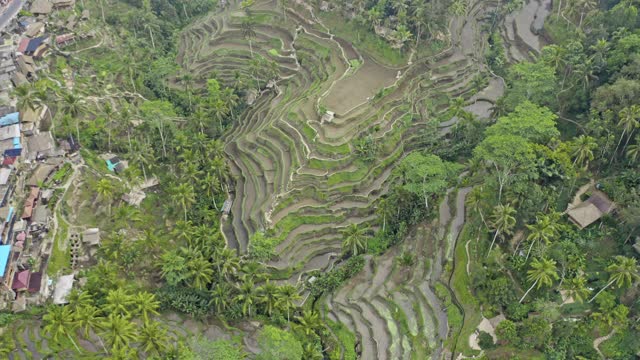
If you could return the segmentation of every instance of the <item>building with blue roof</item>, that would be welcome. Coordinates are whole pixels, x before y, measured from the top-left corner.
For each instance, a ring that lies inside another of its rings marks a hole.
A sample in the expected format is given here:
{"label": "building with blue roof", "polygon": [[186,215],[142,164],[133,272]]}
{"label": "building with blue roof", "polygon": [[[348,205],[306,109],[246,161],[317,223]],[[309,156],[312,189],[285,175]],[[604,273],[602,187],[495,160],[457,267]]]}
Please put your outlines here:
{"label": "building with blue roof", "polygon": [[19,123],[19,114],[18,112],[14,112],[0,117],[0,127],[2,127],[12,125]]}
{"label": "building with blue roof", "polygon": [[11,245],[0,245],[0,277],[4,277],[7,267],[9,261],[9,257],[11,252]]}

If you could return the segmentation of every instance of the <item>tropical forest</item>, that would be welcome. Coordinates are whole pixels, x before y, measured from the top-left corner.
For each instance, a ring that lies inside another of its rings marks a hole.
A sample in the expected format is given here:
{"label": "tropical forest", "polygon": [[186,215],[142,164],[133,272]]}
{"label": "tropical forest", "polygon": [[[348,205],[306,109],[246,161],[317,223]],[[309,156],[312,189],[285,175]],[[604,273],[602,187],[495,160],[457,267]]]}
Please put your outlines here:
{"label": "tropical forest", "polygon": [[17,69],[0,98],[0,145],[2,149],[0,222],[0,359],[350,360],[495,359],[640,359],[640,0],[11,0],[2,2],[0,24],[18,6],[2,31],[1,59]]}

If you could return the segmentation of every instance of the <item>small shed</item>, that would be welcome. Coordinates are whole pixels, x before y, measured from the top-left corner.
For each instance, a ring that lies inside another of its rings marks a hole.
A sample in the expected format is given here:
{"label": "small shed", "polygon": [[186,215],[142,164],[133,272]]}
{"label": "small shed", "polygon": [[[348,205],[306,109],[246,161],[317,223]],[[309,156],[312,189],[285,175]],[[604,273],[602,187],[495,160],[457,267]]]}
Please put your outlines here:
{"label": "small shed", "polygon": [[582,229],[597,221],[605,215],[611,213],[615,208],[615,204],[610,200],[606,194],[598,190],[594,190],[592,194],[588,199],[569,209],[567,211],[569,218],[572,222]]}
{"label": "small shed", "polygon": [[32,5],[30,11],[35,15],[47,15],[51,12],[53,7],[51,3],[47,0],[35,0]]}
{"label": "small shed", "polygon": [[67,298],[73,287],[74,277],[73,273],[69,275],[65,275],[60,277],[57,282],[55,288],[53,295],[53,303],[58,305],[63,304],[67,304],[68,302]]}
{"label": "small shed", "polygon": [[90,246],[96,246],[100,245],[101,238],[100,236],[100,232],[99,228],[91,228],[86,230],[83,234],[82,239],[84,243]]}

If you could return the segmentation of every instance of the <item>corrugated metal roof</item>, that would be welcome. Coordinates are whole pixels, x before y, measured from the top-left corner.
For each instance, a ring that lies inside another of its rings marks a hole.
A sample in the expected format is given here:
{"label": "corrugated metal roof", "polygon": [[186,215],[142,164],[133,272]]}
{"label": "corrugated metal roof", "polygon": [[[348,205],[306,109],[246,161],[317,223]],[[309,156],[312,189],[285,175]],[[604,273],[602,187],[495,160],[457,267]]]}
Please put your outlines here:
{"label": "corrugated metal roof", "polygon": [[1,245],[0,248],[0,275],[2,278],[5,274],[6,268],[11,250],[11,245]]}
{"label": "corrugated metal roof", "polygon": [[19,122],[19,114],[18,112],[14,112],[1,117],[0,118],[0,126],[7,126],[11,125],[16,124]]}

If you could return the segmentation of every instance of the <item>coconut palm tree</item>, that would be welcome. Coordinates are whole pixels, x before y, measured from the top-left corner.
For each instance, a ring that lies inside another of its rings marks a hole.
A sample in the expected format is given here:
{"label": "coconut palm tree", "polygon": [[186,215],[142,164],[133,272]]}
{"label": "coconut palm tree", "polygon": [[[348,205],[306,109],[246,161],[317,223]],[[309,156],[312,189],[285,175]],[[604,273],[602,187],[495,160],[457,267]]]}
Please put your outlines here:
{"label": "coconut palm tree", "polygon": [[128,348],[132,342],[138,341],[138,333],[136,325],[125,316],[114,313],[110,313],[108,317],[103,320],[101,327],[103,330],[103,336],[112,349],[112,352],[117,351],[124,348]]}
{"label": "coconut palm tree", "polygon": [[117,288],[117,289],[109,291],[106,298],[106,303],[104,306],[104,308],[107,312],[112,313],[117,315],[128,316],[130,315],[130,311],[134,303],[133,297],[122,288]]}
{"label": "coconut palm tree", "polygon": [[543,286],[551,286],[554,280],[560,279],[557,273],[556,262],[553,260],[542,258],[540,259],[534,259],[531,264],[531,269],[526,273],[528,274],[527,279],[532,282],[532,285],[523,296],[520,300],[519,303],[523,301],[531,290],[535,287],[539,288]]}
{"label": "coconut palm tree", "polygon": [[525,225],[530,232],[528,236],[527,235],[527,240],[531,242],[529,249],[528,248],[526,259],[528,260],[531,251],[534,245],[539,242],[543,242],[548,245],[557,234],[557,224],[553,220],[553,216],[547,215],[543,215],[539,214],[536,218],[536,223],[528,225]]}
{"label": "coconut palm tree", "polygon": [[214,288],[211,293],[211,299],[209,305],[214,307],[217,313],[220,314],[226,310],[229,304],[230,294],[232,293],[232,289],[227,283],[223,282],[224,283],[218,283]]}
{"label": "coconut palm tree", "polygon": [[298,323],[296,326],[299,329],[307,336],[318,333],[316,332],[324,327],[320,319],[318,313],[311,310],[304,310],[302,316],[295,316]]}
{"label": "coconut palm tree", "polygon": [[587,297],[591,291],[586,285],[586,280],[584,276],[578,275],[578,276],[568,279],[563,283],[563,290],[567,291],[567,295],[572,298],[576,301],[582,303]]}
{"label": "coconut palm tree", "polygon": [[[629,145],[626,152],[626,156],[630,162],[630,163],[635,164],[640,156],[640,143]],[[639,140],[637,135],[636,137],[636,141],[640,141],[640,138]]]}
{"label": "coconut palm tree", "polygon": [[187,265],[187,269],[188,277],[195,288],[201,290],[205,289],[212,281],[213,273],[213,269],[211,263],[201,255],[193,258],[188,261]]}
{"label": "coconut palm tree", "polygon": [[187,221],[187,212],[188,208],[196,202],[195,193],[193,186],[189,183],[185,183],[183,182],[173,187],[171,191],[171,196],[173,203],[181,208],[184,214],[184,220]]}
{"label": "coconut palm tree", "polygon": [[589,300],[589,304],[602,292],[612,285],[618,288],[630,287],[633,282],[637,281],[640,277],[637,263],[635,258],[631,258],[619,255],[614,257],[614,262],[608,266],[605,270],[610,274],[608,283]]}
{"label": "coconut palm tree", "polygon": [[24,111],[29,110],[34,111],[42,105],[39,99],[33,86],[27,85],[23,85],[16,87],[12,94],[17,98],[17,102],[16,106],[19,111]]}
{"label": "coconut palm tree", "polygon": [[626,147],[636,128],[640,126],[639,120],[640,118],[640,105],[632,105],[632,106],[623,108],[619,113],[619,119],[618,126],[622,128],[622,132],[618,143],[614,152],[614,157],[617,152],[619,147],[622,142],[623,138],[627,135],[627,139],[623,148],[623,152]]}
{"label": "coconut palm tree", "polygon": [[213,261],[218,271],[218,275],[219,279],[228,278],[229,274],[235,274],[240,267],[239,259],[235,251],[231,249],[225,247],[225,248],[217,248],[213,255]]}
{"label": "coconut palm tree", "polygon": [[509,205],[504,205],[500,204],[495,207],[491,218],[490,224],[491,228],[495,233],[490,246],[488,253],[490,253],[498,236],[501,234],[511,234],[514,227],[516,223],[516,210]]}
{"label": "coconut palm tree", "polygon": [[113,199],[115,192],[115,187],[112,181],[107,178],[101,178],[96,184],[96,191],[100,199],[107,202],[109,215],[111,215],[111,207]]}
{"label": "coconut palm tree", "polygon": [[290,310],[296,307],[296,302],[302,299],[296,287],[290,284],[286,284],[279,287],[279,291],[278,302],[277,306],[282,309],[286,311],[287,315],[287,321],[290,322]]}
{"label": "coconut palm tree", "polygon": [[189,109],[193,108],[192,107],[192,88],[194,80],[193,76],[191,75],[191,71],[192,70],[188,69],[187,70],[183,75],[179,77],[179,81],[183,84],[184,88],[184,91],[188,94]]}
{"label": "coconut palm tree", "polygon": [[70,307],[66,307],[53,305],[49,308],[47,313],[42,317],[45,325],[43,330],[45,334],[49,335],[54,342],[58,342],[61,336],[66,336],[72,343],[80,354],[80,350],[76,343],[73,339],[72,335],[77,326],[77,323],[74,318],[72,311]]}
{"label": "coconut palm tree", "polygon": [[248,17],[244,18],[241,24],[241,30],[243,38],[249,42],[251,56],[253,59],[252,41],[256,36],[255,28],[255,24],[252,18],[251,17]]}
{"label": "coconut palm tree", "polygon": [[575,139],[572,145],[572,155],[574,156],[574,160],[573,164],[576,164],[582,166],[587,167],[590,161],[594,159],[593,150],[597,148],[597,144],[593,138],[589,136],[581,135]]}
{"label": "coconut palm tree", "polygon": [[[103,318],[99,315],[101,315],[101,310],[96,307],[92,305],[83,305],[75,310],[74,314],[74,318],[78,327],[83,330],[83,334],[85,338],[89,338],[91,329],[96,333],[100,328]],[[109,353],[106,348],[101,337],[96,334],[97,337],[105,353]]]}
{"label": "coconut palm tree", "polygon": [[366,251],[367,247],[368,240],[365,236],[366,228],[362,228],[357,224],[350,224],[347,228],[343,230],[343,234],[344,238],[342,246],[345,253],[349,253],[353,256],[356,256],[362,252]]}
{"label": "coconut palm tree", "polygon": [[142,315],[144,322],[147,323],[149,322],[149,314],[157,315],[159,314],[158,310],[160,305],[160,302],[156,300],[155,295],[144,291],[136,294],[133,299],[135,308],[137,313]]}
{"label": "coconut palm tree", "polygon": [[271,316],[275,307],[279,300],[280,293],[278,287],[274,284],[267,280],[265,283],[257,288],[259,302],[264,306],[265,311],[267,315]]}
{"label": "coconut palm tree", "polygon": [[83,291],[79,289],[73,289],[67,297],[68,305],[66,305],[74,311],[82,307],[89,306],[93,305],[93,299],[90,293],[86,291]]}
{"label": "coconut palm tree", "polygon": [[489,225],[486,221],[484,216],[483,209],[482,209],[486,199],[486,195],[481,186],[479,187],[474,187],[468,194],[465,200],[465,203],[471,213],[477,212],[480,216],[483,223],[488,230]]}
{"label": "coconut palm tree", "polygon": [[257,294],[254,282],[248,279],[243,281],[238,289],[238,293],[235,298],[235,300],[242,304],[242,313],[251,317],[252,315],[252,307],[256,301],[257,297]]}
{"label": "coconut palm tree", "polygon": [[240,271],[243,273],[242,278],[245,279],[255,280],[259,281],[264,280],[266,276],[264,266],[259,263],[255,261],[249,261],[242,264]]}
{"label": "coconut palm tree", "polygon": [[86,109],[86,102],[81,97],[76,94],[72,92],[64,92],[61,97],[60,106],[60,110],[65,114],[69,115],[75,122],[76,131],[76,135],[78,143],[80,143],[80,136],[79,127],[80,121],[79,117]]}
{"label": "coconut palm tree", "polygon": [[170,338],[167,334],[167,329],[160,323],[156,321],[152,321],[150,322],[145,322],[142,326],[138,335],[138,340],[142,348],[147,355],[151,355],[154,354],[158,356],[162,356],[167,351]]}

